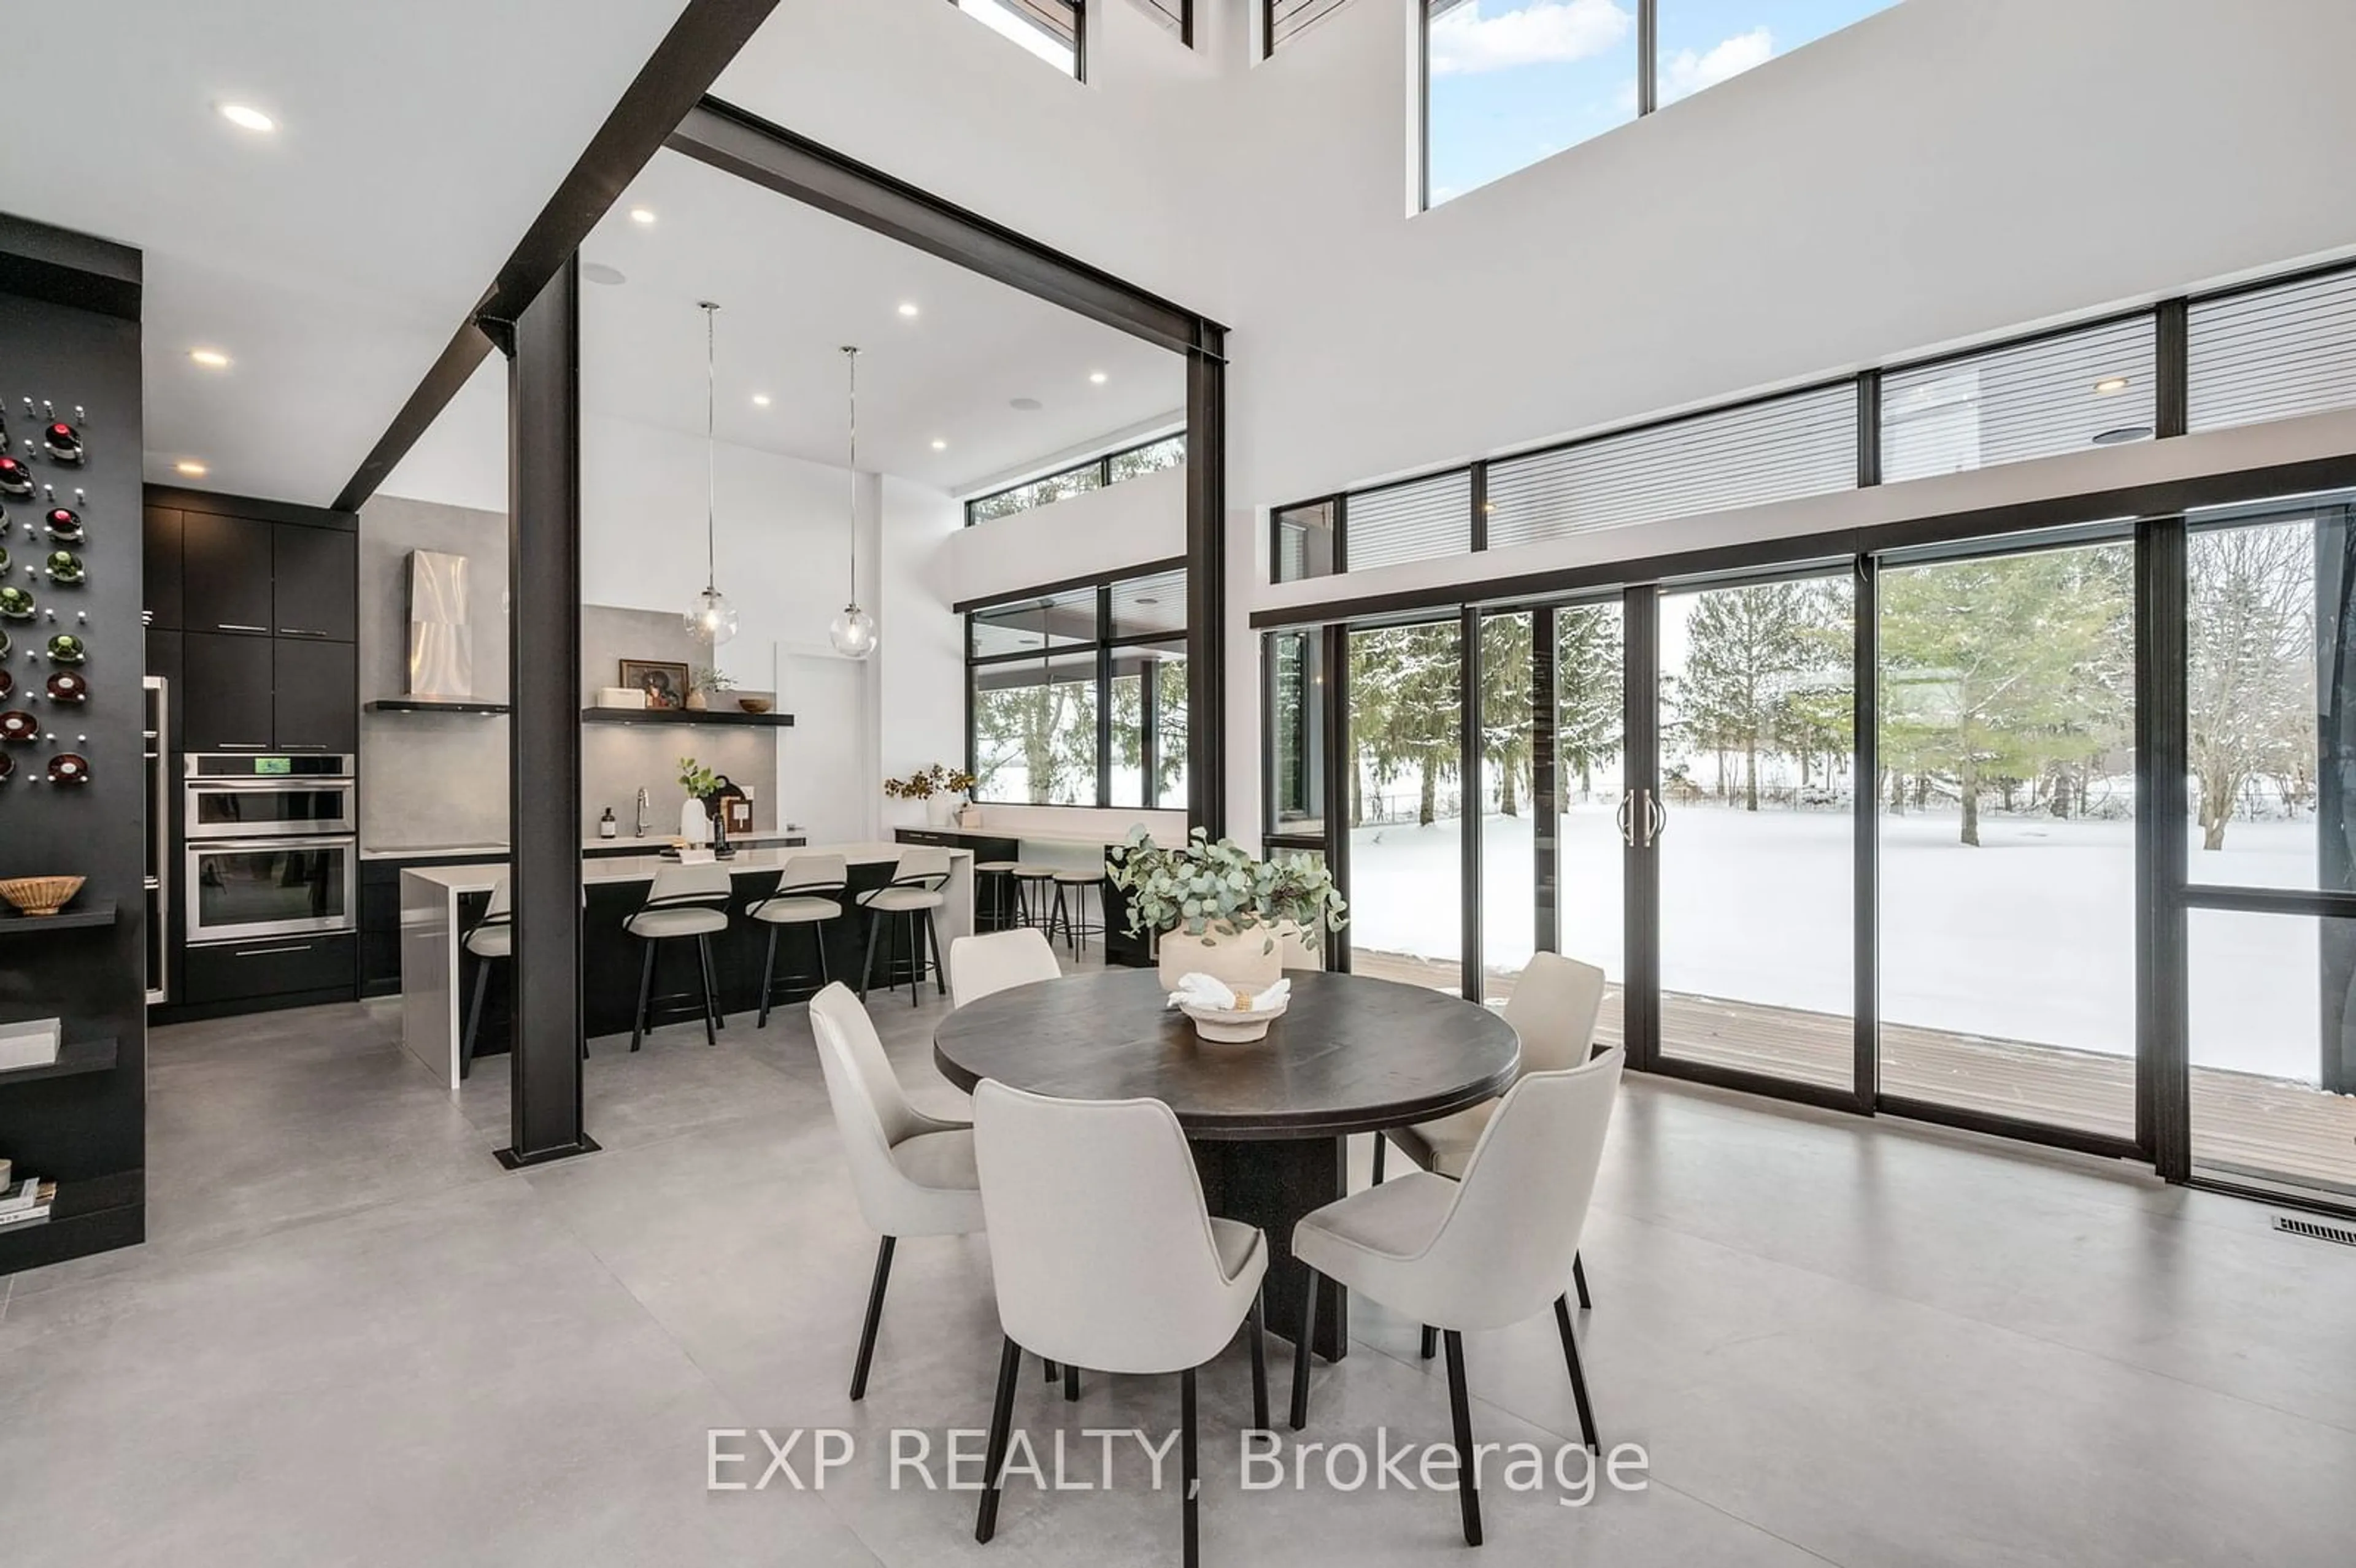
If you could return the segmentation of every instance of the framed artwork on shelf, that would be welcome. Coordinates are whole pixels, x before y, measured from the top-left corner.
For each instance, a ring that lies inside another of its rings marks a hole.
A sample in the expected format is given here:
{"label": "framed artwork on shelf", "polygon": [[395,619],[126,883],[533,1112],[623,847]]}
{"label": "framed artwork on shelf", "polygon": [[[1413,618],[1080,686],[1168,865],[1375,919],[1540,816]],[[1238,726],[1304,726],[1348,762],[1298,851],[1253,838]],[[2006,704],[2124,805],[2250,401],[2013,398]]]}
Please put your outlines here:
{"label": "framed artwork on shelf", "polygon": [[678,709],[683,707],[691,680],[690,667],[684,663],[624,659],[619,662],[619,685],[644,690],[648,709]]}

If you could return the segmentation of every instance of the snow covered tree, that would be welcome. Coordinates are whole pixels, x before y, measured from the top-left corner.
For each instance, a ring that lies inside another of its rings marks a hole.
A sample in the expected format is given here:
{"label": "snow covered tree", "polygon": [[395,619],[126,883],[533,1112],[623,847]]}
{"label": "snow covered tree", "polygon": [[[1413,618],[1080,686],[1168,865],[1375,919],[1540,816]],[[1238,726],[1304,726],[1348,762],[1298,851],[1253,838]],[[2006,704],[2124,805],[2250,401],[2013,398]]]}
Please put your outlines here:
{"label": "snow covered tree", "polygon": [[1452,622],[1355,632],[1351,638],[1350,720],[1357,765],[1354,772],[1353,825],[1364,819],[1357,794],[1358,781],[1369,776],[1379,785],[1413,770],[1419,780],[1419,824],[1428,826],[1436,820],[1438,781],[1456,775],[1460,764],[1459,627]]}
{"label": "snow covered tree", "polygon": [[2295,777],[2308,769],[2317,752],[2314,555],[2310,526],[2302,522],[2199,530],[2188,540],[2189,737],[2204,850],[2222,849],[2229,819],[2243,791],[2257,776]]}
{"label": "snow covered tree", "polygon": [[1027,683],[985,688],[976,693],[975,712],[978,772],[985,791],[995,792],[994,774],[1014,764],[1025,770],[1027,800],[1040,804],[1095,801],[1095,688],[1092,664],[1085,675],[1060,668],[1021,677]]}
{"label": "snow covered tree", "polygon": [[1562,764],[1578,769],[1581,797],[1591,795],[1593,769],[1612,761],[1622,751],[1623,719],[1623,662],[1622,613],[1618,604],[1569,606],[1556,613],[1557,756]]}
{"label": "snow covered tree", "polygon": [[1759,753],[1774,749],[1792,693],[1807,678],[1826,672],[1834,652],[1824,624],[1826,603],[1811,583],[1789,581],[1708,591],[1698,597],[1687,622],[1686,669],[1675,679],[1673,693],[1677,718],[1691,744],[1743,758],[1742,799],[1745,810],[1759,810]]}
{"label": "snow covered tree", "polygon": [[1960,842],[1978,846],[1981,793],[2002,781],[2036,778],[2055,765],[2083,767],[2115,742],[2116,670],[2132,668],[2132,644],[2121,579],[2087,557],[2123,546],[1966,560],[1887,571],[1879,576],[1882,745],[1885,764],[1901,773],[1952,778],[1961,811]]}
{"label": "snow covered tree", "polygon": [[1499,811],[1506,816],[1519,816],[1520,785],[1531,764],[1533,622],[1528,613],[1491,616],[1482,622],[1479,676],[1483,771],[1494,784]]}

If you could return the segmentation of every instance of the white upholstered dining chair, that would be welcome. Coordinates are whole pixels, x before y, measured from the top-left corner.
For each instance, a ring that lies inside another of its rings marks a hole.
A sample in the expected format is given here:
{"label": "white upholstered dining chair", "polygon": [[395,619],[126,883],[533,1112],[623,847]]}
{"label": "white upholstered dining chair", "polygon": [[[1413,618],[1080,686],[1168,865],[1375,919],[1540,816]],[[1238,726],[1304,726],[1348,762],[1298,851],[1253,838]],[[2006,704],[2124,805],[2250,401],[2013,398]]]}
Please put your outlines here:
{"label": "white upholstered dining chair", "polygon": [[1293,1255],[1312,1271],[1296,1353],[1290,1423],[1296,1431],[1306,1425],[1318,1274],[1441,1330],[1445,1341],[1462,1526],[1467,1544],[1480,1545],[1482,1535],[1464,1365],[1463,1331],[1509,1328],[1553,1307],[1585,1444],[1597,1448],[1594,1424],[1565,1291],[1598,1173],[1625,1055],[1615,1047],[1576,1067],[1526,1073],[1509,1090],[1477,1141],[1459,1181],[1420,1170],[1345,1197],[1301,1219],[1292,1234]]}
{"label": "white upholstered dining chair", "polygon": [[969,1125],[928,1116],[908,1103],[863,1005],[840,982],[827,985],[809,1006],[833,1116],[845,1146],[861,1216],[881,1237],[851,1389],[851,1400],[863,1399],[896,1240],[903,1236],[965,1235],[983,1230],[984,1214],[976,1175],[974,1134]]}
{"label": "white upholstered dining chair", "polygon": [[1183,1561],[1197,1558],[1196,1370],[1224,1350],[1240,1325],[1249,1322],[1255,1425],[1269,1426],[1259,1288],[1270,1256],[1266,1236],[1258,1227],[1209,1216],[1193,1156],[1174,1113],[1155,1099],[1090,1102],[1049,1099],[986,1079],[974,1089],[976,1149],[1003,1339],[975,1538],[987,1542],[994,1531],[1021,1352],[1026,1349],[1053,1361],[1128,1375],[1180,1375]]}
{"label": "white upholstered dining chair", "polygon": [[952,1006],[961,1007],[992,994],[1022,985],[1061,977],[1061,970],[1047,935],[1036,929],[1024,927],[987,934],[958,937],[950,942],[948,976]]}

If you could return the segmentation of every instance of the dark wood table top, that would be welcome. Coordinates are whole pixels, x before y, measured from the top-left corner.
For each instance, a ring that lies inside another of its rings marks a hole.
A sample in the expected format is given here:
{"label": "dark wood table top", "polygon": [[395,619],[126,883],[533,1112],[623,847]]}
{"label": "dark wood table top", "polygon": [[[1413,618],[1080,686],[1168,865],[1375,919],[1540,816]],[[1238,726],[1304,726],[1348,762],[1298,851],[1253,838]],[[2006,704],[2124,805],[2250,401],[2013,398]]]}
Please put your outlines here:
{"label": "dark wood table top", "polygon": [[949,1081],[969,1092],[984,1077],[1042,1094],[1092,1101],[1151,1097],[1168,1103],[1190,1136],[1222,1140],[1263,1140],[1339,1136],[1424,1121],[1482,1103],[1511,1085],[1519,1058],[1518,1037],[1500,1015],[1433,990],[1369,977],[1293,970],[1290,1007],[1260,1042],[1225,1044],[1201,1040],[1184,1015],[1164,1007],[1167,994],[1152,970],[1112,970],[1010,988],[954,1010],[935,1029],[935,1060]]}

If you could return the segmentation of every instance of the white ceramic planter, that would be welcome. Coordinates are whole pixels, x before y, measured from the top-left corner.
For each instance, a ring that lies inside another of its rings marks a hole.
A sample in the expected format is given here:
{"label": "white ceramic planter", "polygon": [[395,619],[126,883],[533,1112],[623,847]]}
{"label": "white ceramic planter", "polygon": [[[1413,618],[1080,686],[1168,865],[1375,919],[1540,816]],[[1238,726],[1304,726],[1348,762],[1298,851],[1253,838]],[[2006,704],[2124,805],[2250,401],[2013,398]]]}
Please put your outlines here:
{"label": "white ceramic planter", "polygon": [[1162,933],[1158,949],[1158,974],[1165,989],[1174,990],[1186,973],[1211,975],[1237,991],[1256,992],[1266,989],[1281,977],[1284,957],[1283,927],[1260,926],[1232,935],[1211,927],[1202,936],[1190,935],[1182,928]]}

